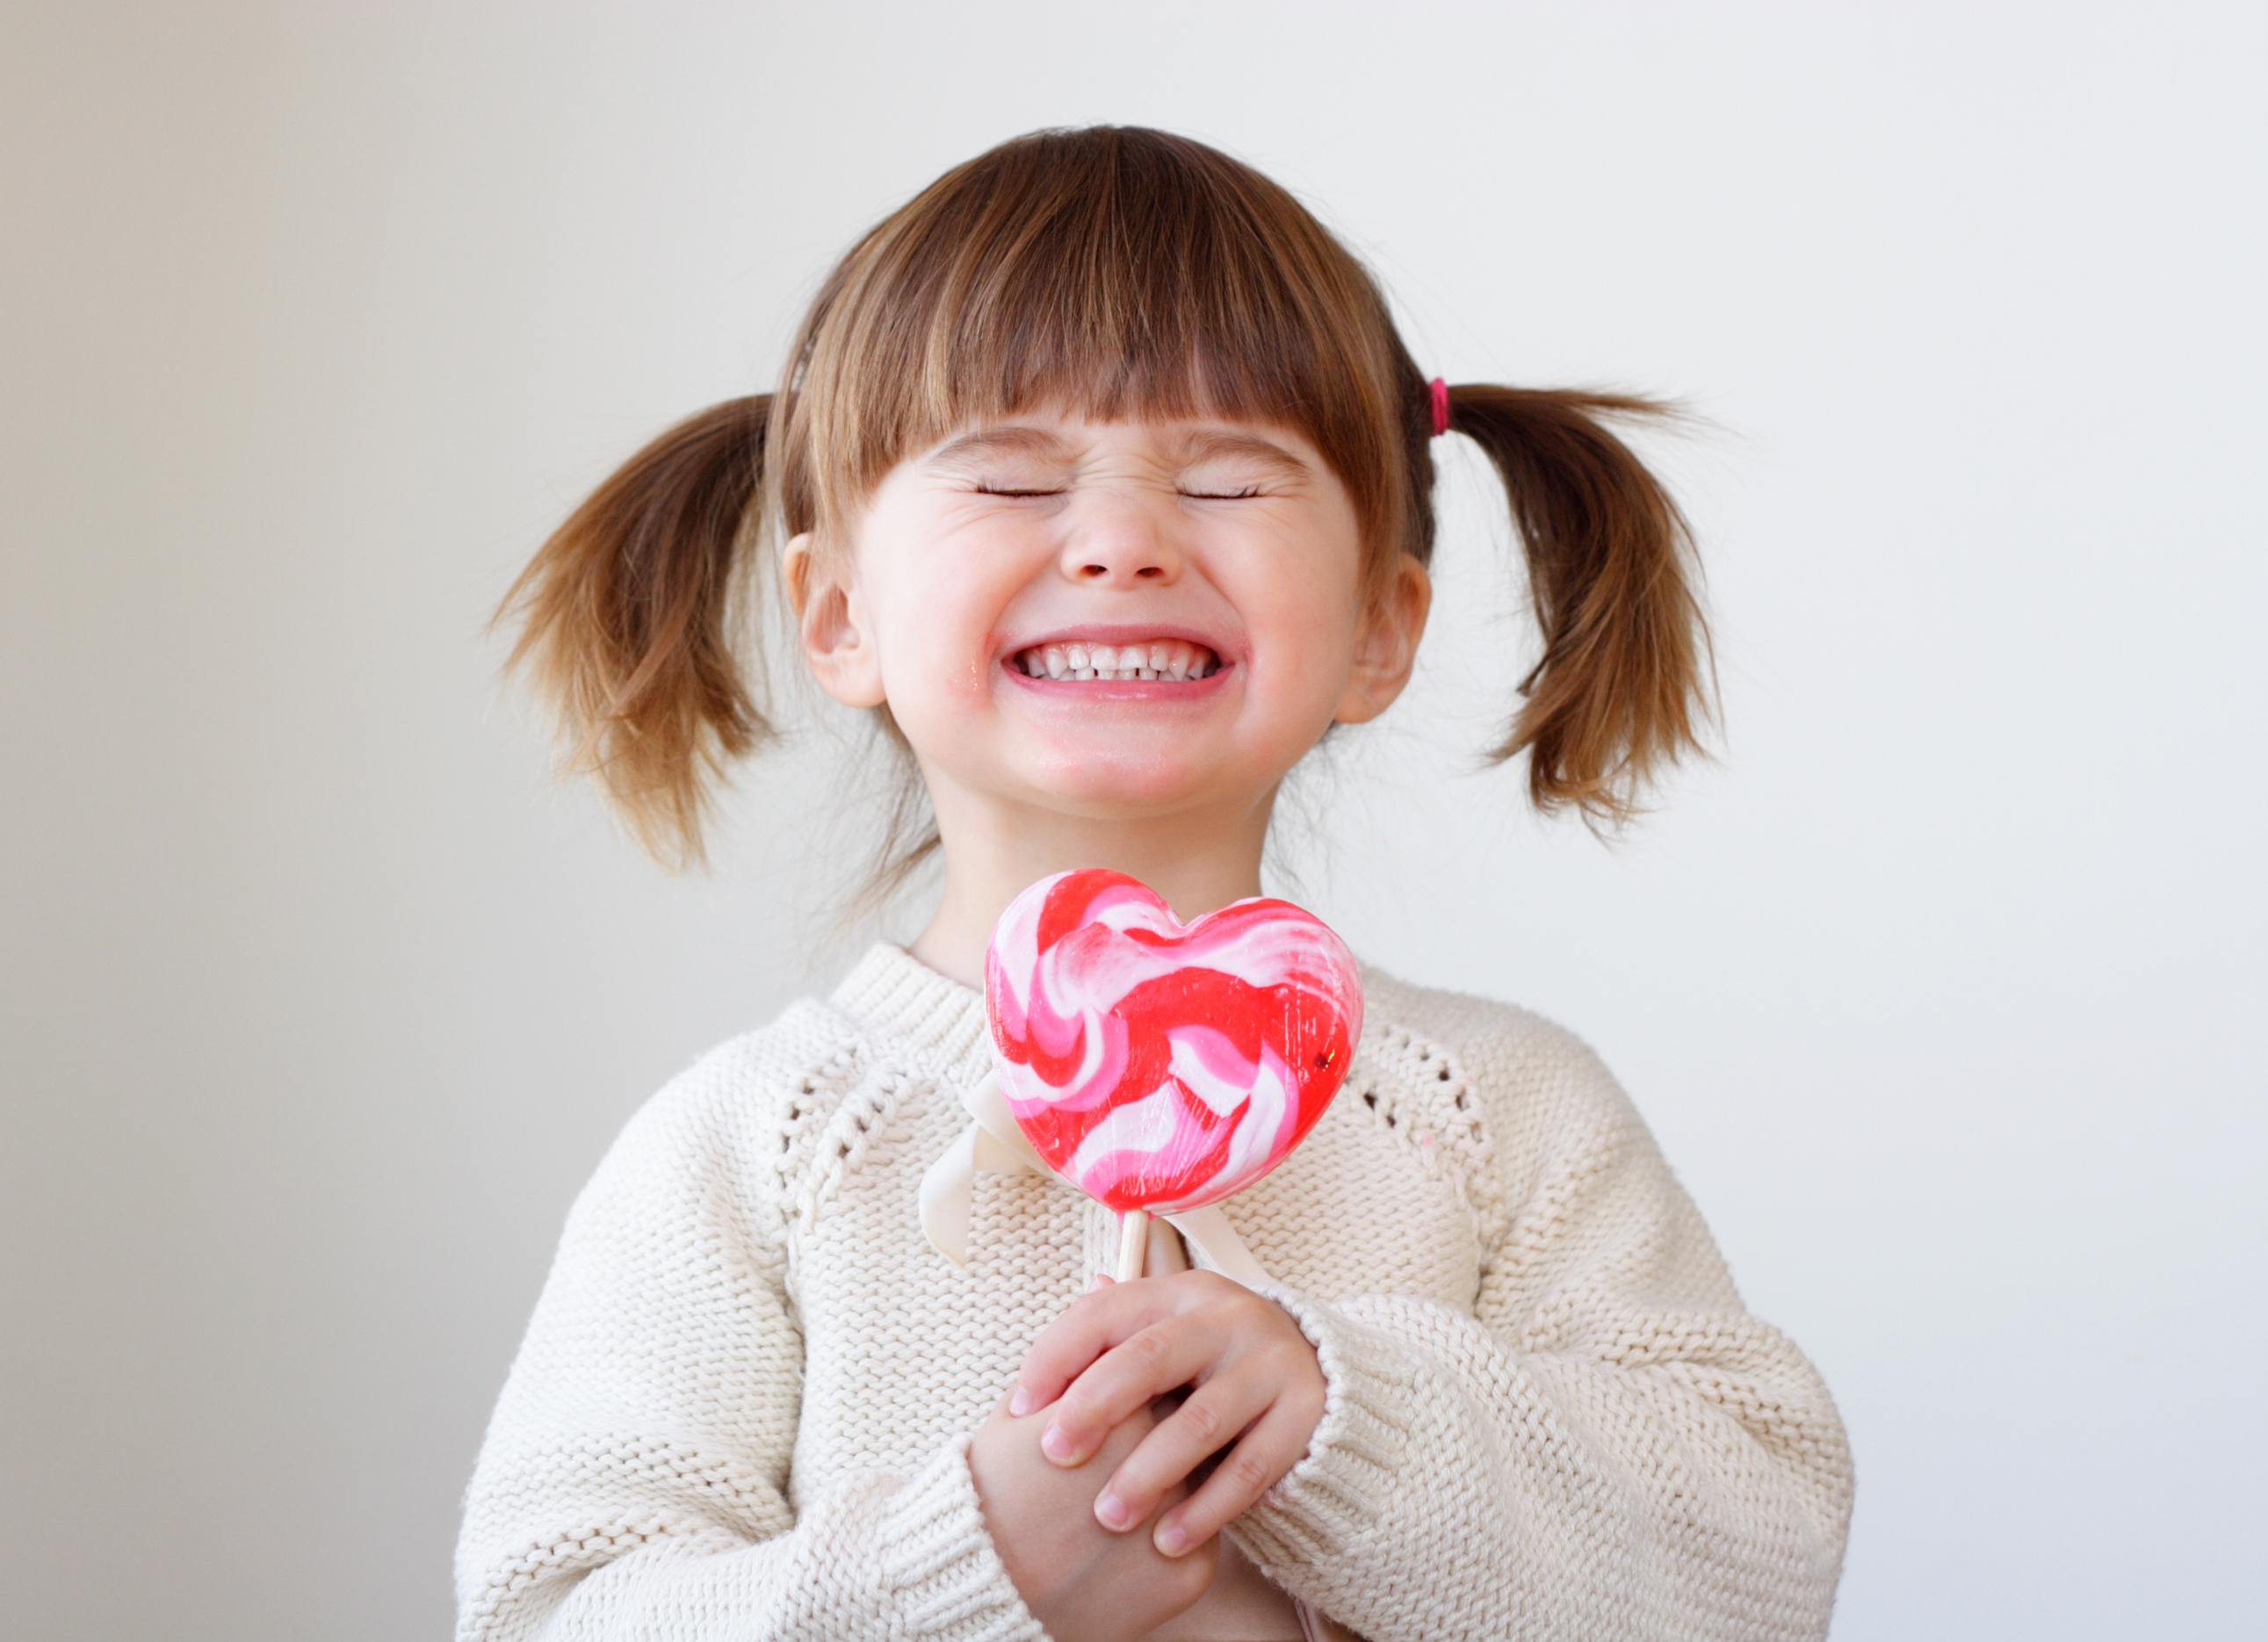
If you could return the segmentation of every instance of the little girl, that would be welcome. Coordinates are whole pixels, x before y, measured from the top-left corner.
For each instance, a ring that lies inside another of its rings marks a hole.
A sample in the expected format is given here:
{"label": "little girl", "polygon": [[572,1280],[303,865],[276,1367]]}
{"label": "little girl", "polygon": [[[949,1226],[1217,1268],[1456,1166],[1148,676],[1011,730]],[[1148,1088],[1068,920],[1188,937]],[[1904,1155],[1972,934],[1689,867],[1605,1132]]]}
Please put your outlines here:
{"label": "little girl", "polygon": [[948,173],[859,241],[817,295],[779,393],[719,405],[664,435],[616,475],[547,543],[514,592],[522,660],[561,707],[584,765],[657,854],[695,855],[711,784],[772,733],[752,694],[754,551],[769,539],[806,664],[836,700],[871,710],[917,768],[942,853],[942,900],[911,948],[876,946],[837,989],[698,1062],[634,1117],[577,1204],[471,1481],[458,1564],[461,1638],[1055,1638],[1060,1642],[1820,1637],[1826,1630],[1851,1498],[1847,1449],[1825,1388],[1789,1341],[1744,1311],[1705,1229],[1612,1078],[1569,1033],[1515,1008],[1366,975],[1363,1033],[1348,1082],[1300,1150],[1222,1208],[1266,1278],[1234,1282],[1158,1226],[1146,1277],[1115,1285],[1113,1217],[1048,1174],[978,1173],[960,1265],[924,1241],[917,1202],[924,1174],[968,1127],[961,1097],[989,1071],[982,961],[992,923],[1019,891],[1052,872],[1105,865],[1144,879],[1186,920],[1254,894],[1278,784],[1332,725],[1380,715],[1406,683],[1428,608],[1434,438],[1473,438],[1501,474],[1523,543],[1543,648],[1498,757],[1526,752],[1533,800],[1617,818],[1651,772],[1692,745],[1705,652],[1676,508],[1599,416],[1649,409],[1628,399],[1426,381],[1355,259],[1280,187],[1206,146],[1154,131],[1100,128],[1020,138]]}

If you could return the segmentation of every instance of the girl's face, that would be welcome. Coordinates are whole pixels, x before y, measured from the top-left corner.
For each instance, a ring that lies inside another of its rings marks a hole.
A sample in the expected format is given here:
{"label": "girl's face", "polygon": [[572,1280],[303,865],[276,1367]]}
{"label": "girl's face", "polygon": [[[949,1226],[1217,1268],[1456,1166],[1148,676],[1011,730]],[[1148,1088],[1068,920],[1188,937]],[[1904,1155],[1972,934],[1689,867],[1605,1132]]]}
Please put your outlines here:
{"label": "girl's face", "polygon": [[790,544],[787,571],[811,666],[830,694],[856,706],[886,703],[913,747],[951,840],[950,812],[964,803],[1116,822],[1264,813],[1279,779],[1335,721],[1361,721],[1383,711],[1405,682],[1425,611],[1425,573],[1408,558],[1382,600],[1366,600],[1358,519],[1344,487],[1304,437],[1279,427],[1208,419],[1097,423],[1052,413],[970,428],[901,463],[884,478],[855,524],[848,552],[818,559],[804,537]]}

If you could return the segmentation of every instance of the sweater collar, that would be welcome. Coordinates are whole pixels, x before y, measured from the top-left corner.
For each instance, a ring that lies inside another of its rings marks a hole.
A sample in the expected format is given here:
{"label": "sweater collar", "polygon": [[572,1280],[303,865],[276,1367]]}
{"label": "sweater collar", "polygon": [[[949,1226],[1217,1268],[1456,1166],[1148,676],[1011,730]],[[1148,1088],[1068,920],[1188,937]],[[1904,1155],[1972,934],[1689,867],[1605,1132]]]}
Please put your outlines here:
{"label": "sweater collar", "polygon": [[983,993],[937,973],[894,943],[881,942],[872,947],[833,991],[831,1003],[939,1074],[955,1088],[966,1087],[992,1070],[993,1061]]}

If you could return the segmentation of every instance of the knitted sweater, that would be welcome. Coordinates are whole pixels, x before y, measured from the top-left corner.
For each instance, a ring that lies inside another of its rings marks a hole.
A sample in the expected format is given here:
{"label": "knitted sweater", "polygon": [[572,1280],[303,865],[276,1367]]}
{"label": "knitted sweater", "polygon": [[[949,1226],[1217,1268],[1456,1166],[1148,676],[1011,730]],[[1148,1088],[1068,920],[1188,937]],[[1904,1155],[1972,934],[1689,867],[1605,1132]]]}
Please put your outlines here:
{"label": "knitted sweater", "polygon": [[[699,1061],[634,1116],[577,1203],[470,1483],[458,1560],[460,1642],[528,1638],[1042,1638],[989,1540],[966,1458],[970,1434],[1004,1394],[1035,1336],[1116,1257],[1113,1217],[1051,1176],[979,1174],[963,1269],[924,1243],[915,1202],[923,1171],[968,1123],[956,1093],[990,1067],[983,998],[889,946],[874,948],[826,1003],[810,999]],[[1300,1151],[1223,1207],[1320,1355],[1328,1401],[1306,1455],[1229,1533],[1272,1581],[1373,1642],[1422,1638],[1816,1638],[1825,1633],[1852,1498],[1849,1458],[1837,1414],[1818,1376],[1786,1337],[1745,1312],[1704,1226],[1623,1093],[1583,1043],[1529,1012],[1371,976],[1350,1079]]]}

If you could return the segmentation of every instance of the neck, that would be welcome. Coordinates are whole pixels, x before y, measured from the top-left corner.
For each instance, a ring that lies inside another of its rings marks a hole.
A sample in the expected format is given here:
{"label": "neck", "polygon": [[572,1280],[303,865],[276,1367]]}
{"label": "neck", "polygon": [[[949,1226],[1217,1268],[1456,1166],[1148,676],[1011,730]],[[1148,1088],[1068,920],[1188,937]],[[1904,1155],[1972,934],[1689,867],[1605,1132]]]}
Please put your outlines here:
{"label": "neck", "polygon": [[935,916],[909,950],[925,965],[967,985],[983,986],[984,955],[995,924],[1012,899],[1039,879],[1070,869],[1101,867],[1129,873],[1157,892],[1183,923],[1260,891],[1260,865],[1274,793],[1205,811],[1133,820],[1102,820],[1009,806],[955,793],[942,784],[932,784],[945,865],[945,887]]}

